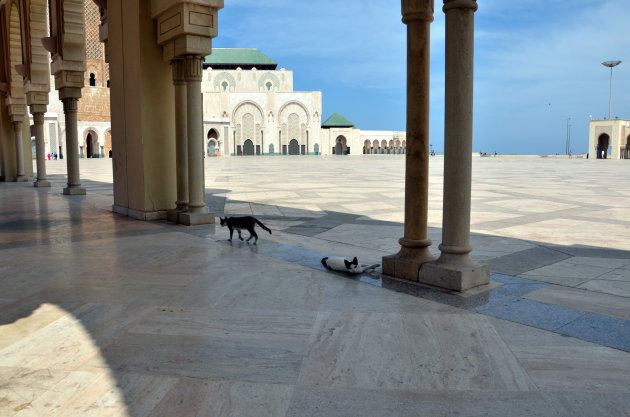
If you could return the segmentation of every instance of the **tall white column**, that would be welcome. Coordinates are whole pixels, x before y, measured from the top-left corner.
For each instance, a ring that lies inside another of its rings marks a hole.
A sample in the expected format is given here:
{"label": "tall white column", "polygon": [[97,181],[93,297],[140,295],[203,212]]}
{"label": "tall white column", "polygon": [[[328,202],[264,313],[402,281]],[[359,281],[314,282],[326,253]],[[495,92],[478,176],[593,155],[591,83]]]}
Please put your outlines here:
{"label": "tall white column", "polygon": [[407,146],[405,184],[405,212],[404,235],[399,241],[401,248],[397,254],[383,257],[383,274],[418,282],[418,275],[422,265],[435,259],[428,249],[432,242],[428,238],[429,136],[430,41],[430,24],[433,20],[433,0],[402,0],[403,21],[407,26]]}
{"label": "tall white column", "polygon": [[186,109],[188,145],[188,192],[189,196],[188,205],[188,211],[180,214],[179,218],[180,222],[187,225],[210,224],[214,223],[214,215],[210,214],[205,204],[203,134],[202,104],[201,87],[203,64],[203,57],[196,55],[186,55],[184,59],[184,73],[186,85]]}
{"label": "tall white column", "polygon": [[470,222],[471,198],[473,103],[474,21],[474,13],[478,8],[476,0],[445,0],[443,9],[446,14],[446,63],[445,86],[445,141],[443,226],[442,243],[438,246],[442,254],[435,263],[426,265],[421,272],[420,281],[426,283],[460,291],[489,283],[489,267],[477,265],[471,261],[469,254],[472,250],[470,243]]}
{"label": "tall white column", "polygon": [[31,105],[31,112],[33,116],[35,130],[36,150],[36,158],[37,174],[35,182],[32,184],[36,187],[50,187],[51,183],[47,181],[46,166],[44,134],[44,115],[46,111],[46,106],[42,105]]}
{"label": "tall white column", "polygon": [[24,165],[24,155],[22,135],[23,135],[22,129],[23,123],[22,121],[13,121],[13,125],[16,144],[17,172],[16,182],[25,182],[29,179],[25,176]]}
{"label": "tall white column", "polygon": [[62,98],[65,118],[66,136],[66,149],[67,175],[68,179],[67,183],[67,187],[63,189],[63,194],[68,195],[82,195],[86,194],[86,189],[81,187],[80,178],[78,154],[78,127],[77,122],[78,102],[78,98],[73,97]]}

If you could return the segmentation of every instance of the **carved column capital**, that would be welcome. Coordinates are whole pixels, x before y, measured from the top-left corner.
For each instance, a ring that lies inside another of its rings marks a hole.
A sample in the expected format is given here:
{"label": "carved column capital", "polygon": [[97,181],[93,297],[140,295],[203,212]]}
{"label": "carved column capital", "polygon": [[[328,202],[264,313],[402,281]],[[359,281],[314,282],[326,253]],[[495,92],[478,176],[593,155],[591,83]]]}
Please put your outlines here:
{"label": "carved column capital", "polygon": [[184,63],[184,59],[173,59],[171,63],[173,75],[173,85],[180,85],[185,84],[186,77],[185,76]]}
{"label": "carved column capital", "polygon": [[78,111],[78,98],[67,97],[69,98],[65,98],[61,101],[63,102],[64,113],[77,113]]}
{"label": "carved column capital", "polygon": [[[22,129],[22,125],[23,121],[21,120],[15,120],[13,121],[12,122],[13,128],[15,133],[21,135]],[[19,137],[18,135],[17,137]]]}
{"label": "carved column capital", "polygon": [[478,5],[476,0],[444,0],[443,10],[445,13],[449,10],[454,9],[471,9],[474,13],[478,9]]}
{"label": "carved column capital", "polygon": [[434,0],[402,0],[402,13],[403,17],[402,21],[406,24],[411,21],[415,21],[419,20],[431,22],[434,20]]}
{"label": "carved column capital", "polygon": [[186,82],[201,82],[203,73],[203,57],[196,55],[189,55],[184,58],[183,62],[184,64],[184,74]]}

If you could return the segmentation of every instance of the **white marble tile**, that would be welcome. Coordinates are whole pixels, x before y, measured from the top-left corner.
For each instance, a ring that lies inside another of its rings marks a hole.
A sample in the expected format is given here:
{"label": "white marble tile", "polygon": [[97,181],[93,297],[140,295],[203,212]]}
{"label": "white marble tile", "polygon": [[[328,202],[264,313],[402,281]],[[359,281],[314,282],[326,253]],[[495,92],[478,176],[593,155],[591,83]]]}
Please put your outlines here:
{"label": "white marble tile", "polygon": [[311,348],[300,371],[298,386],[405,389],[492,390],[527,390],[534,388],[527,375],[494,330],[485,317],[472,314],[427,314],[339,313],[330,312],[319,314],[311,340]]}

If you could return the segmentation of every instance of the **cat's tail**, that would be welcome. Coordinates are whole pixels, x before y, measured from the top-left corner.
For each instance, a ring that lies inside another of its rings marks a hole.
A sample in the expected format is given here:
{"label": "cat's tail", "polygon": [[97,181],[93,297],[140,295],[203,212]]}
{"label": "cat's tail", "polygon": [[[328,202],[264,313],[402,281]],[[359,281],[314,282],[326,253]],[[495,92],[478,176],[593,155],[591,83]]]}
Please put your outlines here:
{"label": "cat's tail", "polygon": [[371,265],[361,265],[361,266],[364,272],[365,271],[371,269],[375,269],[379,267],[381,265],[379,264],[375,264]]}
{"label": "cat's tail", "polygon": [[257,219],[254,219],[259,226],[270,233],[271,235],[272,233],[272,231],[268,228],[261,222]]}

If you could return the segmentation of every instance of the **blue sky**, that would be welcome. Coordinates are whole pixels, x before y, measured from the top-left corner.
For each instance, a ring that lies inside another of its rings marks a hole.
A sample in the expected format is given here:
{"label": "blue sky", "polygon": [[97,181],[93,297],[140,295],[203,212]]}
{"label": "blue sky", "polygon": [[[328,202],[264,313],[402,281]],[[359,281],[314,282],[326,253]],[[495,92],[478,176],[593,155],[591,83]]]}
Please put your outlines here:
{"label": "blue sky", "polygon": [[[476,20],[474,151],[527,154],[547,154],[564,153],[567,128],[566,118],[570,117],[572,148],[574,153],[587,152],[589,115],[598,120],[607,116],[609,71],[600,62],[615,59],[622,60],[623,64],[613,69],[613,117],[630,118],[630,0],[480,0]],[[294,73],[294,88],[299,91],[323,91],[323,117],[339,112],[361,129],[388,130],[405,130],[406,26],[401,22],[400,1],[346,0],[335,2],[328,0],[226,0],[224,9],[219,12],[219,36],[213,42],[214,47],[256,47]],[[440,1],[436,1],[435,21],[431,24],[431,142],[436,150],[443,150],[444,100],[444,18]]]}

